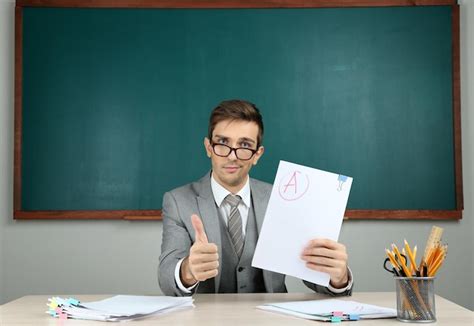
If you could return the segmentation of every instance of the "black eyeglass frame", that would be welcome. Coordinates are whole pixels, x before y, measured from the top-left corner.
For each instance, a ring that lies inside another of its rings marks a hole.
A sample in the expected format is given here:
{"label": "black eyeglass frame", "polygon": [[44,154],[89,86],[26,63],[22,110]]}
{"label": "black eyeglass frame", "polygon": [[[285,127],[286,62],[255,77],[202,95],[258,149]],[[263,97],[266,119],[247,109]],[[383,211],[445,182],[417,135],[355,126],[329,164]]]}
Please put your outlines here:
{"label": "black eyeglass frame", "polygon": [[[228,157],[233,151],[237,159],[244,161],[247,161],[251,159],[257,153],[258,149],[254,149],[241,147],[235,148],[224,144],[211,142],[210,144],[213,150],[214,154],[220,157]],[[229,149],[229,153],[226,155],[221,155],[216,153],[215,146],[218,146],[216,145],[223,146]],[[252,155],[247,159],[243,159],[238,156],[237,151],[238,150],[244,150],[251,151],[252,153]]]}

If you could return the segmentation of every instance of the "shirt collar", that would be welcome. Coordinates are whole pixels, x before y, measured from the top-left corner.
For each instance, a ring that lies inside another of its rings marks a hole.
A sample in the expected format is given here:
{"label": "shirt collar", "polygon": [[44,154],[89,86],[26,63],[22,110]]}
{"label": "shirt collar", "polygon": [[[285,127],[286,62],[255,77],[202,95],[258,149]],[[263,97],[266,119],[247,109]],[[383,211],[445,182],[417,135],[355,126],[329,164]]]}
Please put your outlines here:
{"label": "shirt collar", "polygon": [[[211,173],[211,187],[214,199],[218,207],[220,207],[223,201],[227,195],[232,194],[229,191],[217,182]],[[249,179],[248,175],[244,187],[235,195],[239,195],[242,199],[242,201],[247,208],[251,207],[250,206],[250,187]]]}

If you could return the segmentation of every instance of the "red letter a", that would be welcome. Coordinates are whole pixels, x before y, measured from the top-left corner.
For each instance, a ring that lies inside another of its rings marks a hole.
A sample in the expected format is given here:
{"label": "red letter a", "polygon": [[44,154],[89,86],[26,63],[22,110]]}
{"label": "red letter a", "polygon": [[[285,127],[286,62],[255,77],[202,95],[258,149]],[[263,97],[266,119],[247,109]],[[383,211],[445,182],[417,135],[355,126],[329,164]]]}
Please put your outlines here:
{"label": "red letter a", "polygon": [[284,192],[286,193],[288,187],[293,186],[295,194],[297,193],[297,184],[296,173],[299,171],[295,171],[289,181],[285,186],[285,188]]}

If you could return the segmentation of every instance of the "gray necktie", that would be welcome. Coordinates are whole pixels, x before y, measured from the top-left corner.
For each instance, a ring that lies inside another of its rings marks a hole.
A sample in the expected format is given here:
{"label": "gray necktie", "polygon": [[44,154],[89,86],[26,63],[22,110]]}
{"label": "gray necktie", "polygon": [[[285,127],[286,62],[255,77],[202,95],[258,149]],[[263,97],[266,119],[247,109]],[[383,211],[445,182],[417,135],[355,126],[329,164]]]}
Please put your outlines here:
{"label": "gray necktie", "polygon": [[238,205],[241,200],[241,196],[236,196],[229,194],[224,200],[231,205],[231,210],[228,219],[228,231],[230,235],[234,248],[239,258],[242,254],[244,242],[243,240],[242,225],[242,219],[240,213],[238,209]]}

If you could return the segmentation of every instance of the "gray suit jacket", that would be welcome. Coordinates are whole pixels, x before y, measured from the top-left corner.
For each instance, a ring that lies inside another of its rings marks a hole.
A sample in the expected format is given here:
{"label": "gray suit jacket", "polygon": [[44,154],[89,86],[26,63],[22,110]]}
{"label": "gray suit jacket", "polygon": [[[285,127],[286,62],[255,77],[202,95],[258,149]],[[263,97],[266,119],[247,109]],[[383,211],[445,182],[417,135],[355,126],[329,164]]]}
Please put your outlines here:
{"label": "gray suit jacket", "polygon": [[[164,295],[177,296],[187,295],[178,288],[175,279],[175,268],[179,260],[189,255],[189,250],[195,240],[195,233],[191,221],[191,215],[196,214],[201,217],[209,242],[216,244],[221,255],[221,237],[218,218],[219,218],[211,188],[210,172],[198,181],[175,189],[169,192],[165,193],[162,206],[163,228],[162,246],[158,271],[158,280]],[[258,232],[260,233],[261,228],[273,185],[250,178],[250,186]],[[285,275],[269,271],[263,270],[263,275],[266,291],[270,293],[277,292],[286,292]],[[197,292],[206,292],[210,289],[219,289],[220,279],[220,263],[218,275],[214,278],[200,283]],[[304,281],[307,286],[317,292],[336,295],[325,287]],[[337,295],[351,295],[350,290]]]}

